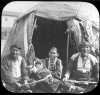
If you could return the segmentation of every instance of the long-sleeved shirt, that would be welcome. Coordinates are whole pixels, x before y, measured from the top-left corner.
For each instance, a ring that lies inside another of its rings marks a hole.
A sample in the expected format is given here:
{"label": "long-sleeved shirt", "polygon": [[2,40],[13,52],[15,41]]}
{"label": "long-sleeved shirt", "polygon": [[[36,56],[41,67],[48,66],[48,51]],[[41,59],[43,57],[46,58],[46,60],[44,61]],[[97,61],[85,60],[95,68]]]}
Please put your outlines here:
{"label": "long-sleeved shirt", "polygon": [[22,79],[24,80],[28,78],[28,75],[26,67],[27,65],[25,59],[20,56],[19,55],[18,60],[14,61],[11,59],[10,55],[6,55],[3,59],[2,57],[1,64],[1,77],[4,82],[10,85],[11,85],[18,80],[15,80],[20,77],[24,78]]}
{"label": "long-sleeved shirt", "polygon": [[[77,53],[73,55],[72,56],[70,59],[69,63],[67,67],[67,71],[65,75],[65,76],[69,76],[69,78],[72,74],[73,75],[77,77],[78,76],[78,77],[82,75],[83,74],[85,74],[85,72],[91,72],[92,73],[92,77],[96,77],[95,78],[98,76],[99,70],[99,64],[97,59],[95,59],[97,58],[90,54],[89,54],[87,58],[86,60],[85,58],[85,62],[81,56],[81,53]],[[80,73],[74,73],[77,71],[83,72],[82,74],[81,72],[80,75],[78,75]]]}

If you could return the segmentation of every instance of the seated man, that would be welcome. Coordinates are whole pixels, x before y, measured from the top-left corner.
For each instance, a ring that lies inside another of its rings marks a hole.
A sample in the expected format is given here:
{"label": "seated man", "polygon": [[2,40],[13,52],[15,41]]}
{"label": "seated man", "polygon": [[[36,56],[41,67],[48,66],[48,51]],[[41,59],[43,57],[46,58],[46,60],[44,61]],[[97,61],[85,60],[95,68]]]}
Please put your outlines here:
{"label": "seated man", "polygon": [[[69,79],[74,79],[80,81],[84,81],[84,80],[86,81],[93,80],[98,82],[99,76],[99,65],[97,60],[94,56],[89,53],[91,48],[91,45],[87,42],[82,43],[79,47],[79,50],[82,51],[73,55],[72,56],[70,59],[69,63],[67,67],[67,71],[65,75],[65,78],[62,80],[66,83],[64,84],[66,89],[67,87],[69,91],[70,86],[72,89],[72,86],[74,90],[76,87],[76,86],[66,81]],[[81,90],[85,90],[83,91],[86,92],[91,91],[91,89],[93,89],[95,87],[94,84],[90,86],[88,85],[87,89],[85,85],[85,89],[82,88],[81,86],[78,88],[77,89],[81,91]]]}
{"label": "seated man", "polygon": [[[1,78],[2,80],[5,84],[5,88],[9,91],[14,92],[18,92],[18,93],[22,91],[20,90],[24,89],[26,92],[26,90],[30,90],[30,89],[28,85],[27,87],[23,86],[24,83],[26,85],[27,84],[28,76],[26,69],[26,65],[27,67],[25,60],[25,59],[20,56],[20,52],[22,48],[16,44],[12,44],[10,48],[10,54],[6,55],[3,59],[2,57],[1,66]],[[28,91],[30,92],[32,91]]]}

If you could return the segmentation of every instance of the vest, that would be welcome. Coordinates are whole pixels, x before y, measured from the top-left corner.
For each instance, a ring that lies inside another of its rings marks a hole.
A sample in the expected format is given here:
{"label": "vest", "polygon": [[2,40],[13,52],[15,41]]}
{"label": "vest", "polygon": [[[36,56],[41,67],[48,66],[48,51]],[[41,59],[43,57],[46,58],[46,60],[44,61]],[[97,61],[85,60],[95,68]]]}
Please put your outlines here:
{"label": "vest", "polygon": [[[53,66],[51,71],[53,72],[57,71],[56,70],[57,65],[61,64],[59,63],[59,59],[58,58],[54,66],[54,68]],[[45,63],[46,68],[49,69],[49,58],[46,58]]]}
{"label": "vest", "polygon": [[[90,69],[90,72],[85,72],[85,73],[78,70],[77,69],[78,59],[80,55],[81,54],[78,54],[73,62],[73,66],[74,64],[73,69],[71,76],[73,78],[78,80],[83,79],[88,80],[92,75],[92,71]],[[91,66],[93,66],[93,63],[91,59],[90,58]]]}

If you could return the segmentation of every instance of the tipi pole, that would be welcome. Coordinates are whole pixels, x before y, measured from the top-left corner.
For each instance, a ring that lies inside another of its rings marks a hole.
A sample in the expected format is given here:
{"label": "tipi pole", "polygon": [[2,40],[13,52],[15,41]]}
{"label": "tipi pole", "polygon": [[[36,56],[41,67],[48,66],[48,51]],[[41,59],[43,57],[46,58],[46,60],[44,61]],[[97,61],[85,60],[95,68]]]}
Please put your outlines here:
{"label": "tipi pole", "polygon": [[69,51],[68,53],[69,47],[69,39],[70,33],[69,29],[64,33],[68,33],[67,38],[67,48],[66,55],[67,55],[66,62],[68,66],[68,55]]}
{"label": "tipi pole", "polygon": [[69,51],[68,53],[69,47],[69,31],[66,33],[68,33],[67,40],[67,59],[66,60],[68,66],[68,55]]}

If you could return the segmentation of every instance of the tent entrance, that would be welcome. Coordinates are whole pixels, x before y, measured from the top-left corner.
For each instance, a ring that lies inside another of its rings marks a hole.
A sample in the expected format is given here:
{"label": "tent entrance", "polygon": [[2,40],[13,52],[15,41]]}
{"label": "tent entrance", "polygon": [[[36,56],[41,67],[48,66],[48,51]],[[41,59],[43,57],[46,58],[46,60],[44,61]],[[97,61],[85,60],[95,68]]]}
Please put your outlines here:
{"label": "tent entrance", "polygon": [[[59,21],[53,20],[42,18],[37,16],[36,19],[37,17],[37,22],[36,22],[38,27],[36,27],[38,28],[34,30],[32,39],[32,43],[34,47],[35,51],[36,58],[37,57],[41,59],[44,59],[48,57],[48,54],[50,50],[52,47],[56,47],[58,49],[59,57],[62,60],[64,69],[66,66],[66,62],[67,46],[67,38],[68,34],[64,32],[67,30],[67,26],[66,21]],[[69,43],[69,59],[74,52],[72,44]]]}

